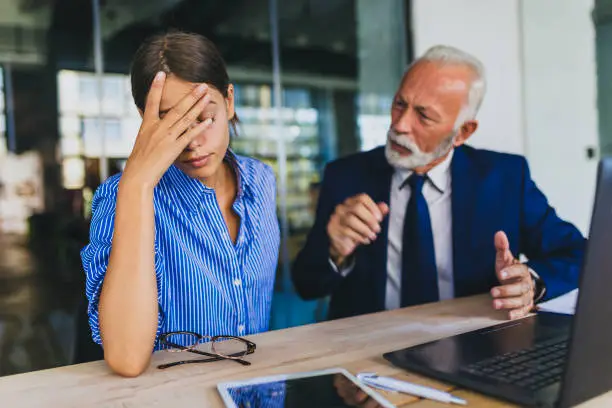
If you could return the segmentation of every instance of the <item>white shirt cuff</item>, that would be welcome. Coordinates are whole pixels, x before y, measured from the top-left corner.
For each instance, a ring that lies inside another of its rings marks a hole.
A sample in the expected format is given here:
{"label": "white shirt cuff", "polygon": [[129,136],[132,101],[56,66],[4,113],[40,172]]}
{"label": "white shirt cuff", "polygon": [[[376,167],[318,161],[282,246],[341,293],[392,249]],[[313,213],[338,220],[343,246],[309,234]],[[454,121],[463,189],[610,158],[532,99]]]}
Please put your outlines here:
{"label": "white shirt cuff", "polygon": [[331,258],[328,258],[329,263],[334,271],[344,277],[346,277],[353,269],[355,265],[355,258],[351,256],[350,262],[345,266],[339,269],[337,265],[335,264]]}

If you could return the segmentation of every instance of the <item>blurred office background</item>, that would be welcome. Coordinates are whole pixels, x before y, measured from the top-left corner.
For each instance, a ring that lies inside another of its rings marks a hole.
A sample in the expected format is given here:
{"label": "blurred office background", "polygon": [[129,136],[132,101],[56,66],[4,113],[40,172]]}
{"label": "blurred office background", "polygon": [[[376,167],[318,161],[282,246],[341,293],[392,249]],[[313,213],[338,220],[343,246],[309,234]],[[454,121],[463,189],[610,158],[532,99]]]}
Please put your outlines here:
{"label": "blurred office background", "polygon": [[488,91],[479,117],[481,125],[471,145],[527,155],[534,178],[561,215],[588,233],[597,159],[612,150],[612,0],[137,0],[0,0],[0,376],[73,363],[81,342],[89,338],[84,314],[83,275],[78,252],[87,241],[91,197],[102,180],[121,170],[129,154],[141,120],[131,100],[128,72],[132,54],[144,38],[161,30],[174,28],[202,33],[217,44],[225,58],[236,90],[237,111],[242,123],[231,144],[235,151],[268,162],[276,171],[278,183],[278,213],[283,236],[272,315],[273,330],[318,321],[325,317],[326,301],[303,302],[295,295],[289,277],[289,267],[312,225],[318,189],[324,165],[330,160],[385,143],[392,97],[406,64],[433,44],[442,43],[458,46],[480,57],[487,69]]}

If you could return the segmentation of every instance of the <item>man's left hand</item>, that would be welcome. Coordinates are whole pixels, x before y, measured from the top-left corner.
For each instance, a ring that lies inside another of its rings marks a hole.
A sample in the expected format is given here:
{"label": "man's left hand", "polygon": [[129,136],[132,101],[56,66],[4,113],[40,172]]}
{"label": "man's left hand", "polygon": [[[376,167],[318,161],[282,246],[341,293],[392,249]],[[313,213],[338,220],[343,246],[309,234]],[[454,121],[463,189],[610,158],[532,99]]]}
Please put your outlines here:
{"label": "man's left hand", "polygon": [[527,266],[521,263],[514,257],[509,248],[509,243],[506,234],[502,231],[498,231],[494,237],[496,250],[496,259],[495,266],[497,278],[502,285],[491,288],[491,294],[493,297],[493,308],[507,310],[510,319],[515,319],[523,317],[529,313],[534,307],[534,301],[535,283]]}

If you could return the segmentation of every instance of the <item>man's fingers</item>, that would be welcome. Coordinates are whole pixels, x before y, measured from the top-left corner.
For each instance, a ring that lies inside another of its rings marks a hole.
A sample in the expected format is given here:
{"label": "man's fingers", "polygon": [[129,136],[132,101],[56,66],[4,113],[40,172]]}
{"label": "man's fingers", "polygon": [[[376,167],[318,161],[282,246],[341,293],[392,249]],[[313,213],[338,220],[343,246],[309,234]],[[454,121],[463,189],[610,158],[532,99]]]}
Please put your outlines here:
{"label": "man's fingers", "polygon": [[501,231],[499,231],[495,234],[494,239],[495,247],[497,252],[504,252],[508,250],[509,250],[509,242],[505,232]]}
{"label": "man's fingers", "polygon": [[352,254],[356,247],[356,243],[352,239],[345,237],[334,239],[333,244],[336,249],[342,257],[346,257]]}
{"label": "man's fingers", "polygon": [[508,298],[496,298],[493,302],[494,308],[499,310],[506,309],[517,309],[522,307],[525,305],[523,297],[512,297]]}
{"label": "man's fingers", "polygon": [[533,304],[533,293],[529,292],[522,295],[513,297],[501,298],[495,298],[493,301],[493,305],[495,309],[517,309],[529,305]]}
{"label": "man's fingers", "polygon": [[521,296],[529,292],[532,288],[531,284],[525,280],[519,280],[519,281],[505,285],[494,287],[491,291],[491,295],[496,298],[501,298]]}
{"label": "man's fingers", "polygon": [[390,212],[390,208],[389,207],[386,203],[382,202],[381,202],[377,204],[379,209],[384,217],[385,216]]}
{"label": "man's fingers", "polygon": [[378,206],[367,194],[361,194],[349,199],[348,203],[349,207],[356,207],[360,204],[366,207],[369,211],[374,217],[376,221],[381,222],[383,217],[383,214]]}
{"label": "man's fingers", "polygon": [[511,320],[517,319],[525,316],[529,313],[530,313],[533,307],[533,303],[532,303],[518,309],[512,310],[508,313]]}
{"label": "man's fingers", "polygon": [[339,232],[337,240],[349,240],[353,243],[359,243],[367,245],[373,241],[368,238],[363,236],[352,229],[347,227],[342,227]]}
{"label": "man's fingers", "polygon": [[156,75],[152,83],[148,94],[146,100],[145,110],[143,113],[143,119],[151,121],[159,119],[159,108],[163,89],[165,82],[166,75],[163,71],[159,71]]}
{"label": "man's fingers", "polygon": [[[358,204],[349,210],[349,213],[351,213],[358,217],[363,223],[367,225],[370,230],[376,235],[376,234],[380,233],[381,230],[379,222],[375,214],[371,212],[371,209],[362,204]],[[370,239],[375,239],[375,236],[370,236]]]}
{"label": "man's fingers", "polygon": [[351,212],[340,218],[340,223],[343,227],[351,229],[357,233],[362,237],[366,239],[375,240],[378,234],[370,228],[365,222],[354,213]]}
{"label": "man's fingers", "polygon": [[381,230],[379,220],[386,214],[382,214],[389,209],[381,208],[375,204],[371,198],[365,194],[361,194],[348,199],[343,203],[338,205],[328,224],[327,231],[333,246],[342,256],[347,256],[351,254],[358,245],[367,245],[374,241]]}
{"label": "man's fingers", "polygon": [[514,279],[521,278],[525,278],[529,275],[529,271],[527,267],[523,264],[515,264],[504,268],[499,271],[498,278],[502,282]]}
{"label": "man's fingers", "polygon": [[[504,231],[498,231],[494,237],[494,242],[496,250],[496,265],[500,267],[503,265],[508,265],[513,263],[514,258],[510,250],[509,243],[508,239]],[[500,268],[496,269],[499,270]]]}

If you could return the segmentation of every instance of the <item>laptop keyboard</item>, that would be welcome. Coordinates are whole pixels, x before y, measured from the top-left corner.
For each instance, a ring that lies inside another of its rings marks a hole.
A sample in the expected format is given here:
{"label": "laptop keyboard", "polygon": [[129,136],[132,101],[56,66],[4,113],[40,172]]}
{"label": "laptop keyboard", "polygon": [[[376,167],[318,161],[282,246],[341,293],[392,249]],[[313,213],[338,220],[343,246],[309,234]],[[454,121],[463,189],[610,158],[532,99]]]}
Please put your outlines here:
{"label": "laptop keyboard", "polygon": [[567,337],[563,336],[562,338],[555,338],[538,344],[531,348],[496,356],[467,366],[461,369],[471,374],[492,379],[536,391],[561,380],[567,351]]}

